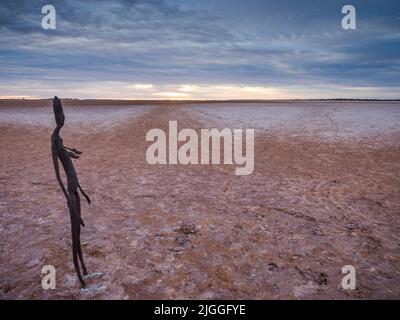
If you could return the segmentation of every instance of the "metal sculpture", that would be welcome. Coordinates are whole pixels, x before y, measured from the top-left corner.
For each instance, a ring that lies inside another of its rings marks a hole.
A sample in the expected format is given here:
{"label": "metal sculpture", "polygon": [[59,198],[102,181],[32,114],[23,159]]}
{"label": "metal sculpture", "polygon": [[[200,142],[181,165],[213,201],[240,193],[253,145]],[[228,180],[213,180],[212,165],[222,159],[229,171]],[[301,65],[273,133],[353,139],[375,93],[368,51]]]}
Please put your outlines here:
{"label": "metal sculpture", "polygon": [[[66,198],[71,220],[72,244],[73,261],[74,267],[82,287],[85,289],[86,285],[81,273],[79,265],[78,258],[82,267],[84,277],[88,274],[83,259],[80,240],[81,226],[85,226],[81,216],[81,210],[80,197],[78,192],[78,188],[90,205],[90,199],[86,193],[84,192],[79,184],[76,172],[71,158],[78,159],[81,152],[74,148],[69,148],[64,146],[62,138],[59,135],[60,131],[64,124],[65,118],[62,105],[60,99],[55,96],[53,100],[53,108],[56,124],[57,125],[51,137],[51,147],[53,163],[57,180]],[[60,175],[59,162],[60,161],[65,172],[67,183],[67,189],[64,185]]]}

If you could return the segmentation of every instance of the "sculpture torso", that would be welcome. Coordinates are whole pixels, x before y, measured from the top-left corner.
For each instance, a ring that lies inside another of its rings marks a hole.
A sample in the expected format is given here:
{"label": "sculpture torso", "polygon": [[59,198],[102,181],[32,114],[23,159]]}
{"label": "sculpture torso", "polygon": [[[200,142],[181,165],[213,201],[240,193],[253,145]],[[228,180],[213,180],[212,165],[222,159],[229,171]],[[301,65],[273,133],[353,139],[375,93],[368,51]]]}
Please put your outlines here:
{"label": "sculpture torso", "polygon": [[51,139],[52,143],[52,148],[55,148],[56,153],[64,169],[69,174],[66,174],[67,182],[67,187],[68,191],[73,191],[77,190],[78,186],[78,180],[76,172],[72,162],[72,160],[69,154],[65,149],[62,138],[59,135],[56,128],[54,131]]}

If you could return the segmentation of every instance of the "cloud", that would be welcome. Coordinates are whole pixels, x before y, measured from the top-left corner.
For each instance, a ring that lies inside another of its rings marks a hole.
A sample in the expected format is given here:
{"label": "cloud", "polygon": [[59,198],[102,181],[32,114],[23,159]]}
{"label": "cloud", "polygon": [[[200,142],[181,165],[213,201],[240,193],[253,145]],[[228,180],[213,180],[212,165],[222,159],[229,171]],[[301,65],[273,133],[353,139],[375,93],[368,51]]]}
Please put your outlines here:
{"label": "cloud", "polygon": [[140,90],[147,89],[151,89],[155,87],[151,84],[132,84],[134,85],[129,85],[128,88],[137,89],[142,89]]}
{"label": "cloud", "polygon": [[[167,0],[67,1],[56,0],[52,2],[57,12],[57,30],[41,30],[41,7],[45,2],[5,0],[0,3],[0,36],[2,40],[0,51],[0,95],[37,95],[47,97],[46,88],[53,88],[78,97],[92,95],[131,97],[194,96],[208,97],[203,87],[232,87],[243,95],[275,96],[278,92],[258,91],[254,88],[280,88],[279,93],[304,95],[296,87],[301,87],[314,96],[314,88],[321,88],[320,95],[338,94],[338,90],[347,95],[350,91],[341,88],[400,88],[399,1],[389,0],[378,4],[369,0],[353,0],[357,11],[358,30],[349,31],[340,28],[342,1],[326,1],[315,5],[315,1],[260,1],[256,0],[184,1]],[[208,90],[209,98],[217,97],[216,92]],[[224,90],[219,95],[225,97],[226,91],[237,97],[233,91]],[[161,89],[168,84],[176,86],[170,90]],[[390,89],[381,92],[388,95]],[[244,88],[252,88],[248,93]]]}

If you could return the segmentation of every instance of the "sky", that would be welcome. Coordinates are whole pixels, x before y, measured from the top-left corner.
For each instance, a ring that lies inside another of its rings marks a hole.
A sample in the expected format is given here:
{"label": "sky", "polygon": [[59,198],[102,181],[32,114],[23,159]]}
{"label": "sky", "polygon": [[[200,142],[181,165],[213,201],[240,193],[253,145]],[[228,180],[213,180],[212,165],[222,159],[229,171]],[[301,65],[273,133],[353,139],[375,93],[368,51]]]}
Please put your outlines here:
{"label": "sky", "polygon": [[[368,98],[395,99],[400,97],[400,1],[340,0],[313,1],[309,0],[172,0],[58,1],[17,1],[1,0],[0,8],[0,98],[22,97],[27,98],[47,98],[57,95],[64,98],[159,99],[268,99],[317,98]],[[356,10],[356,30],[344,30],[341,25],[342,6],[352,4]],[[42,29],[42,6],[52,4],[56,10],[56,30]]]}

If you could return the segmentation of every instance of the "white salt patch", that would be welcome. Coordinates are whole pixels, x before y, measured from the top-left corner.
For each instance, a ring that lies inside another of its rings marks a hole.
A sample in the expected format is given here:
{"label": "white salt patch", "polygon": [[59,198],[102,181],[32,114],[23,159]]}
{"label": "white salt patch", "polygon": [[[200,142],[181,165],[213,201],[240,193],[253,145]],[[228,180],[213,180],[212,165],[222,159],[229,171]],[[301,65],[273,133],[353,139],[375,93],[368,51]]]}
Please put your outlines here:
{"label": "white salt patch", "polygon": [[80,291],[84,293],[95,293],[103,291],[105,291],[106,287],[105,285],[93,285],[85,288],[80,288]]}
{"label": "white salt patch", "polygon": [[102,276],[102,273],[100,272],[94,272],[92,273],[88,273],[87,275],[83,275],[83,278],[86,279],[84,280],[89,279]]}
{"label": "white salt patch", "polygon": [[384,135],[400,133],[400,102],[344,102],[340,103],[334,102],[300,102],[295,103],[224,104],[196,105],[191,106],[194,115],[207,126],[212,122],[220,126],[235,128],[254,128],[260,130],[274,132],[297,137],[315,137],[327,139],[341,139]]}
{"label": "white salt patch", "polygon": [[[83,125],[90,129],[90,126],[101,127],[106,127],[134,118],[141,116],[146,112],[151,110],[153,106],[132,105],[134,106],[70,106],[72,107],[64,106],[64,110],[66,126]],[[51,128],[55,128],[55,121],[52,107],[5,107],[0,109],[0,124],[32,125],[37,126],[42,126]]]}

